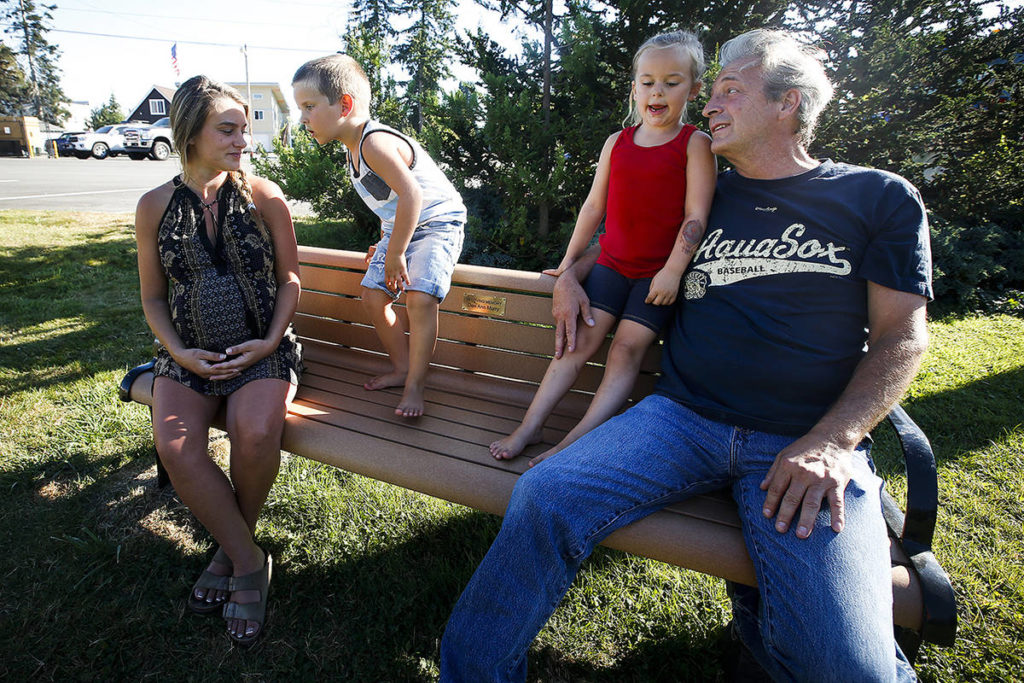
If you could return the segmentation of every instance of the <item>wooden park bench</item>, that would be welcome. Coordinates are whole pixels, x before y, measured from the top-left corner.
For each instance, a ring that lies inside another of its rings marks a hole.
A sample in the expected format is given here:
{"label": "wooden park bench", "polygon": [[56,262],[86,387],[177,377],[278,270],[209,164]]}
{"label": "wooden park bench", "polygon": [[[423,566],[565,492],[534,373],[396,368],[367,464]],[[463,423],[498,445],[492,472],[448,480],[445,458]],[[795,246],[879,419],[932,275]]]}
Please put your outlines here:
{"label": "wooden park bench", "polygon": [[[285,425],[283,450],[356,473],[501,516],[518,476],[526,469],[528,458],[559,441],[581,416],[600,380],[604,347],[547,423],[543,442],[512,461],[496,461],[489,453],[488,444],[513,430],[521,419],[550,360],[553,345],[551,295],[554,279],[537,273],[464,265],[456,267],[452,290],[441,306],[438,341],[428,386],[426,416],[413,420],[394,416],[400,390],[368,392],[361,387],[370,376],[384,372],[389,364],[359,299],[364,254],[300,246],[302,296],[293,322],[304,346],[305,373]],[[913,660],[922,641],[951,646],[956,634],[955,597],[948,578],[930,550],[938,500],[936,464],[927,438],[899,406],[888,416],[901,441],[907,469],[907,513],[883,493],[885,518],[890,530],[895,624],[906,655]],[[727,491],[674,505],[611,534],[603,545],[749,585],[756,585],[755,574],[744,543],[735,506]],[[121,399],[152,405],[152,363],[131,370],[121,384]],[[657,375],[659,348],[649,350],[633,399],[651,392]]]}

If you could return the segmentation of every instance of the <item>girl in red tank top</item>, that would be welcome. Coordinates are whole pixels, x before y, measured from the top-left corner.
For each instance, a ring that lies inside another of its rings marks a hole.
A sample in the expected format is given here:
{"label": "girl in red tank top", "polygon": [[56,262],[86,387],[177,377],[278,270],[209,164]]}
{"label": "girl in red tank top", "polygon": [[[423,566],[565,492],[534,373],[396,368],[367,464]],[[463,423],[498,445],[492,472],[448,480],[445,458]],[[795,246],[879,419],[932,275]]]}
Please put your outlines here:
{"label": "girl in red tank top", "polygon": [[682,31],[658,35],[644,43],[634,57],[630,101],[634,125],[610,136],[604,144],[590,191],[577,220],[565,257],[556,270],[543,271],[556,276],[574,264],[585,252],[602,220],[606,231],[600,238],[601,254],[585,285],[590,299],[595,325],[578,327],[576,350],[552,361],[520,426],[510,435],[491,444],[490,451],[497,459],[513,458],[530,445],[541,441],[544,421],[575,382],[579,372],[618,322],[601,383],[582,421],[554,446],[530,460],[531,466],[562,449],[616,413],[632,391],[643,356],[671,314],[681,278],[704,233],[716,181],[716,166],[708,135],[684,123],[686,104],[696,98],[704,69],[703,51],[695,35]]}

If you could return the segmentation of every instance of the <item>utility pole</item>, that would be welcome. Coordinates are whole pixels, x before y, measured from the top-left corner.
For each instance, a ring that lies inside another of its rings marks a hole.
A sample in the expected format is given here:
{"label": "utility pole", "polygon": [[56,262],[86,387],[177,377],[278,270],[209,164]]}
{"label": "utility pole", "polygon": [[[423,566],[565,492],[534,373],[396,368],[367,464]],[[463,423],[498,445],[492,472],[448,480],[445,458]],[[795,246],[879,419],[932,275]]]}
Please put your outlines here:
{"label": "utility pole", "polygon": [[42,121],[42,109],[33,58],[34,46],[29,30],[27,20],[25,4],[25,0],[19,0],[24,34],[25,46],[32,85],[33,98],[37,117]]}
{"label": "utility pole", "polygon": [[[247,125],[250,142],[253,138],[253,104],[249,74],[248,63],[247,44],[244,44],[242,48],[245,64],[246,96],[248,104]],[[252,142],[248,146],[252,152]]]}

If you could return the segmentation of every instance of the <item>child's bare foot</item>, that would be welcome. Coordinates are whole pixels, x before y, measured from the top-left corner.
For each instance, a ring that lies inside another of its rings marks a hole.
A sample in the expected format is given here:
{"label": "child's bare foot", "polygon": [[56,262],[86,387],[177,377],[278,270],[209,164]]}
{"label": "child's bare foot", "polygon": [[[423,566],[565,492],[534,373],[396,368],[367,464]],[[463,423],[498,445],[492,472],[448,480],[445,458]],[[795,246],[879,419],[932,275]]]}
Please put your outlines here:
{"label": "child's bare foot", "polygon": [[527,446],[541,442],[542,435],[540,430],[527,430],[521,425],[513,433],[502,439],[492,442],[489,447],[490,453],[497,459],[511,459],[519,455]]}
{"label": "child's bare foot", "polygon": [[591,429],[577,425],[574,429],[567,433],[559,443],[546,451],[534,457],[528,464],[532,467],[563,450],[573,443]]}
{"label": "child's bare foot", "polygon": [[564,447],[561,443],[536,456],[529,461],[528,466],[533,467],[549,457],[556,454],[562,450]]}
{"label": "child's bare foot", "polygon": [[424,403],[423,388],[410,385],[406,387],[399,405],[395,409],[396,416],[411,417],[418,417],[423,415],[424,411]]}
{"label": "child's bare foot", "polygon": [[404,386],[406,378],[406,372],[400,372],[393,372],[377,376],[364,383],[364,389],[372,391],[393,387]]}

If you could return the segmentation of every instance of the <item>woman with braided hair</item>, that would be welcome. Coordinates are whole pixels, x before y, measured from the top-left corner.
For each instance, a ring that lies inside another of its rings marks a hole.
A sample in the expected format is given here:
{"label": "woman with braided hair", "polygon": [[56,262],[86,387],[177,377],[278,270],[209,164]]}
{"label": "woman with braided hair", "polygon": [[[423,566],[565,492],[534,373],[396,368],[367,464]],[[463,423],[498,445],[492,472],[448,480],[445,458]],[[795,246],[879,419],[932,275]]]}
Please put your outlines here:
{"label": "woman with braided hair", "polygon": [[[263,631],[272,557],[255,543],[253,531],[279,467],[281,436],[287,408],[301,373],[301,349],[290,326],[300,292],[296,239],[284,195],[272,181],[247,176],[241,169],[242,150],[246,147],[247,104],[236,90],[198,75],[183,83],[174,96],[169,113],[174,141],[181,158],[182,174],[143,195],[135,213],[142,304],[146,319],[159,342],[153,389],[153,420],[155,445],[179,496],[220,545],[188,596],[189,609],[200,614],[223,614],[230,638],[250,646]],[[223,408],[231,444],[230,479],[208,455],[208,431],[215,414]]]}

